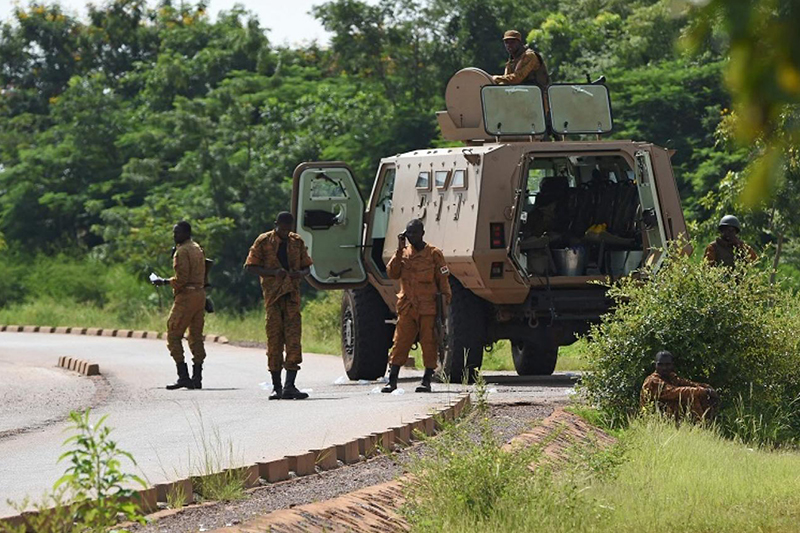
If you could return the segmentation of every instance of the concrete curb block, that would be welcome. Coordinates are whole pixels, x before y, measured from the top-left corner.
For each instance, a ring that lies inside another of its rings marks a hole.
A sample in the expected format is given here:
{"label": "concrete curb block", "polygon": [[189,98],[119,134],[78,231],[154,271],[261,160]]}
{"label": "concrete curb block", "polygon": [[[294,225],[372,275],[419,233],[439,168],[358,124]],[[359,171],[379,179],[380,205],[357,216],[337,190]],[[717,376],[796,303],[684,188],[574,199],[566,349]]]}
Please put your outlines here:
{"label": "concrete curb block", "polygon": [[[114,337],[145,339],[165,339],[167,335],[163,332],[147,331],[135,331],[123,329],[112,329],[89,327],[68,327],[38,326],[0,325],[0,332],[48,333],[82,335],[91,336]],[[204,342],[208,343],[229,344],[229,340],[224,336],[208,334],[204,336]]]}
{"label": "concrete curb block", "polygon": [[99,365],[98,364],[67,356],[61,356],[59,358],[57,366],[69,370],[78,372],[86,376],[91,376],[100,375]]}
{"label": "concrete curb block", "polygon": [[315,465],[322,470],[330,470],[338,468],[337,450],[335,446],[325,448],[311,451],[315,458]]}
{"label": "concrete curb block", "polygon": [[289,470],[295,473],[296,476],[300,477],[312,474],[316,472],[315,465],[316,456],[311,452],[307,452],[299,455],[287,456]]}
{"label": "concrete curb block", "polygon": [[402,446],[407,446],[411,444],[411,430],[409,425],[405,425],[397,427],[391,429],[394,433],[394,440],[397,445]]}
{"label": "concrete curb block", "polygon": [[223,472],[231,477],[236,476],[241,476],[244,488],[247,489],[252,488],[259,485],[260,474],[258,464],[247,466],[227,469]]}
{"label": "concrete curb block", "polygon": [[186,478],[170,483],[156,484],[154,488],[157,490],[157,502],[168,502],[170,497],[175,498],[179,496],[183,496],[183,504],[188,504],[193,503],[194,499],[192,482],[190,478]]}
{"label": "concrete curb block", "polygon": [[258,464],[260,477],[270,483],[273,483],[289,479],[289,462],[288,458],[284,458],[273,461],[256,463]]}
{"label": "concrete curb block", "polygon": [[358,444],[358,442],[354,440],[343,444],[336,445],[337,459],[339,461],[346,465],[357,463],[360,459]]}

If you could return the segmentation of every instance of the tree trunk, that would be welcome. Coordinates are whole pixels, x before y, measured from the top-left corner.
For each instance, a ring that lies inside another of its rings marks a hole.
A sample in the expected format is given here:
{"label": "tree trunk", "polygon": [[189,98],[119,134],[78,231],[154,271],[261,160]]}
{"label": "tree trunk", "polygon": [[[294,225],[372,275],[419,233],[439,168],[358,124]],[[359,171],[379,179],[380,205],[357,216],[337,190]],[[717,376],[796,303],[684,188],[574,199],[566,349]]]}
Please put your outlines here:
{"label": "tree trunk", "polygon": [[773,261],[772,269],[770,277],[770,283],[773,284],[775,283],[776,273],[780,258],[784,236],[782,232],[778,234],[778,238],[775,255]]}

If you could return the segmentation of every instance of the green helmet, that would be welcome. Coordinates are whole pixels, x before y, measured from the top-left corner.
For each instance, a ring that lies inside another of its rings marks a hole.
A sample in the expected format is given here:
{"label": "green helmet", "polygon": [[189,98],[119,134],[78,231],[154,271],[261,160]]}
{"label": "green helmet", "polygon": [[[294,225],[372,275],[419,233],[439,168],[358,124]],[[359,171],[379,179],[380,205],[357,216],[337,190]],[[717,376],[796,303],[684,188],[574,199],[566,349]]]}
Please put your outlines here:
{"label": "green helmet", "polygon": [[718,227],[729,226],[734,228],[738,231],[741,231],[741,225],[737,217],[733,215],[724,215],[720,221]]}

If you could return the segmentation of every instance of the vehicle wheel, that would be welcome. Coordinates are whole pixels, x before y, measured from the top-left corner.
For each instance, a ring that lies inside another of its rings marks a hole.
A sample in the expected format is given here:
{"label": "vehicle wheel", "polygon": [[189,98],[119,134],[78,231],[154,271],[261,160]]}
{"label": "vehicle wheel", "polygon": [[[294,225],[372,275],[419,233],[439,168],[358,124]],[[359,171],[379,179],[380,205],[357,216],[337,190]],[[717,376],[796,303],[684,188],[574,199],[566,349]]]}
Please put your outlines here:
{"label": "vehicle wheel", "polygon": [[533,344],[531,343],[518,343],[514,342],[512,345],[512,356],[516,372],[521,376],[534,375],[550,375],[554,372],[557,362],[558,346]]}
{"label": "vehicle wheel", "polygon": [[452,298],[447,322],[448,326],[448,344],[443,363],[444,372],[452,384],[463,381],[465,366],[468,371],[468,380],[473,381],[474,373],[482,364],[483,352],[487,337],[487,321],[486,302],[467,289],[455,278],[451,275],[450,282],[452,293]]}
{"label": "vehicle wheel", "polygon": [[369,380],[377,379],[385,374],[395,326],[384,321],[393,317],[387,306],[375,288],[369,285],[364,288],[344,291],[341,311],[342,343],[343,360],[347,376],[352,380],[364,379]]}

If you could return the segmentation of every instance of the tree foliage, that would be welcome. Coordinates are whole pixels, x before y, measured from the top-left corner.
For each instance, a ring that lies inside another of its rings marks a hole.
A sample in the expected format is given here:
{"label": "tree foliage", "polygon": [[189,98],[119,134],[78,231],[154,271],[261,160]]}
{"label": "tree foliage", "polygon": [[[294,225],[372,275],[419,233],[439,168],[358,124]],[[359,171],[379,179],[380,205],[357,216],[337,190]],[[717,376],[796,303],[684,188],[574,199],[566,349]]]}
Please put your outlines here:
{"label": "tree foliage", "polygon": [[672,0],[582,0],[566,3],[537,0],[523,6],[509,0],[382,0],[376,4],[357,0],[332,0],[315,7],[314,14],[332,34],[331,46],[293,49],[273,46],[258,19],[238,6],[211,19],[204,2],[180,4],[164,0],[153,7],[143,0],[110,0],[89,6],[87,20],[76,19],[56,5],[34,2],[18,7],[0,29],[0,232],[9,248],[21,253],[90,255],[145,275],[150,268],[169,269],[170,225],[184,217],[195,225],[197,239],[217,262],[212,276],[224,305],[248,306],[260,298],[253,281],[242,275],[241,265],[255,236],[271,227],[275,213],[288,207],[292,171],[302,160],[341,159],[352,164],[363,192],[369,192],[378,160],[388,155],[441,143],[433,113],[444,108],[444,87],[454,72],[468,65],[499,73],[506,59],[500,35],[506,28],[520,29],[545,56],[555,81],[571,81],[606,73],[612,92],[618,137],[649,141],[678,150],[673,162],[688,214],[701,217],[714,210],[698,202],[729,172],[743,169],[748,152],[721,146],[714,134],[731,104],[720,77],[725,64],[719,39],[705,39],[693,57],[670,45],[689,25],[688,11],[674,11]]}

